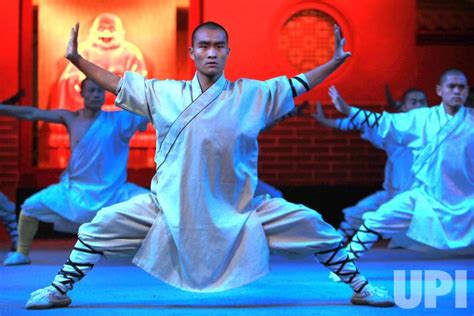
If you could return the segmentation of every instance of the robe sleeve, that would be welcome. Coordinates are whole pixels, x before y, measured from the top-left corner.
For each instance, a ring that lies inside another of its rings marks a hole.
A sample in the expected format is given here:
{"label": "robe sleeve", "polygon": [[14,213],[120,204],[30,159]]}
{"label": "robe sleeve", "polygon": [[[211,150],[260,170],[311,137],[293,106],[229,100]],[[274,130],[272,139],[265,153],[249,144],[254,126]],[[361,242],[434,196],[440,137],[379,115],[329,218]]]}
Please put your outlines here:
{"label": "robe sleeve", "polygon": [[123,109],[147,118],[150,123],[155,124],[154,117],[159,116],[168,108],[173,105],[183,92],[183,82],[172,80],[162,80],[152,79],[148,80],[140,74],[133,72],[126,72],[124,76],[120,81],[117,88],[115,105]]}
{"label": "robe sleeve", "polygon": [[353,107],[349,116],[351,126],[361,131],[361,137],[369,141],[375,146],[382,149],[386,149],[390,145],[397,145],[415,148],[421,146],[423,133],[425,126],[427,116],[427,112],[415,110],[405,113],[396,113],[394,114],[386,112],[380,113],[372,112]]}
{"label": "robe sleeve", "polygon": [[269,90],[270,98],[268,104],[266,121],[265,125],[269,125],[272,122],[278,119],[289,112],[294,108],[294,98],[309,90],[309,86],[304,75],[302,74],[292,78],[288,78],[284,76],[271,79],[264,82]]}
{"label": "robe sleeve", "polygon": [[127,141],[134,135],[136,131],[141,131],[141,132],[145,131],[147,127],[148,121],[145,117],[137,115],[127,111],[121,111],[120,116],[120,136]]}
{"label": "robe sleeve", "polygon": [[120,107],[123,109],[148,118],[152,121],[151,114],[151,110],[147,98],[147,84],[145,79],[142,75],[135,73],[126,71],[124,75],[119,82],[116,92],[117,97],[115,101],[116,106]]}

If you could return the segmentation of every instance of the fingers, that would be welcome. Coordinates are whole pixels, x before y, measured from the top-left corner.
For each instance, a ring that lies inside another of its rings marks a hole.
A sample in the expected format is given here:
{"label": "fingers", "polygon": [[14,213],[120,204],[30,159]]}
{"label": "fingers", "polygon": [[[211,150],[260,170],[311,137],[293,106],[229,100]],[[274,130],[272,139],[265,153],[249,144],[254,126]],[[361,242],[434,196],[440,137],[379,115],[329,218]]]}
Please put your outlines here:
{"label": "fingers", "polygon": [[79,27],[80,25],[78,21],[71,29],[70,34],[70,35],[66,51],[65,57],[70,60],[75,56],[77,55],[78,39]]}
{"label": "fingers", "polygon": [[334,25],[335,43],[335,49],[334,56],[336,60],[340,63],[344,62],[347,58],[351,56],[351,52],[345,52],[344,50],[344,46],[346,42],[345,38],[341,38],[341,34],[340,27],[336,24]]}
{"label": "fingers", "polygon": [[334,27],[335,43],[336,49],[340,48],[341,44],[341,39],[339,26],[336,24],[335,23]]}
{"label": "fingers", "polygon": [[316,108],[316,113],[320,116],[324,115],[324,114],[321,103],[320,101],[317,101]]}
{"label": "fingers", "polygon": [[331,86],[329,89],[329,95],[334,103],[335,101],[336,103],[338,96],[338,92],[336,88],[334,87],[336,86]]}
{"label": "fingers", "polygon": [[70,39],[74,40],[72,41],[77,41],[79,30],[80,25],[78,21],[71,29],[70,35]]}
{"label": "fingers", "polygon": [[324,115],[320,101],[317,101],[316,106],[316,111],[310,115],[312,116],[312,117],[319,121],[323,116]]}

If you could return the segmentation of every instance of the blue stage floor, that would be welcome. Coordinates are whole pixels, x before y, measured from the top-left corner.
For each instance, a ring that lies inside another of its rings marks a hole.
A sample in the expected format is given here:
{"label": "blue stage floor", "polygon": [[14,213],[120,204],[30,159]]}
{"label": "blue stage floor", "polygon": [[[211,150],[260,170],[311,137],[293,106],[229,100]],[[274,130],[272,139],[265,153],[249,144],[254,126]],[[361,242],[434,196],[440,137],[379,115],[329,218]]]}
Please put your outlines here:
{"label": "blue stage floor", "polygon": [[[452,289],[447,295],[437,297],[437,308],[425,308],[425,295],[417,308],[409,309],[398,307],[381,309],[362,306],[355,306],[350,304],[351,291],[345,284],[329,282],[327,270],[311,258],[299,259],[289,259],[279,256],[271,256],[272,272],[262,279],[243,287],[225,292],[210,294],[199,294],[181,291],[164,284],[136,267],[127,260],[102,260],[86,278],[80,282],[70,294],[73,301],[70,307],[63,309],[28,311],[23,308],[30,292],[49,284],[68,255],[72,241],[35,242],[31,257],[33,265],[10,267],[0,266],[0,316],[35,315],[115,315],[230,315],[234,316],[247,315],[255,316],[260,315],[365,315],[474,315],[474,257],[441,258],[399,249],[391,250],[377,247],[359,262],[358,267],[374,284],[384,286],[394,294],[394,270],[438,270],[446,272],[454,279],[456,270],[467,272],[467,281],[460,280],[452,281]],[[456,294],[459,301],[467,301],[467,308],[455,308]],[[463,283],[467,288],[467,293],[462,293]],[[0,250],[2,259],[7,252]],[[429,297],[432,293],[423,293]],[[457,285],[458,294],[454,293]]]}

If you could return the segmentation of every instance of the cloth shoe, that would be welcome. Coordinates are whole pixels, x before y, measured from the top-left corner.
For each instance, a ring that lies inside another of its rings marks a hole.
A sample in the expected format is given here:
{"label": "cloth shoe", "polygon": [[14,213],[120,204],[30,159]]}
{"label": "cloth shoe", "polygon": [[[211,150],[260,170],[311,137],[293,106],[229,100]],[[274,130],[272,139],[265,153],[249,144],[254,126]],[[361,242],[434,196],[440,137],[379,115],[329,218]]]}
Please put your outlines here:
{"label": "cloth shoe", "polygon": [[379,307],[391,307],[395,305],[394,301],[392,297],[385,288],[378,287],[367,284],[360,293],[355,292],[351,299],[351,303],[357,305],[365,305]]}
{"label": "cloth shoe", "polygon": [[53,286],[50,286],[40,289],[30,294],[30,297],[25,305],[26,309],[44,309],[60,307],[65,307],[71,304],[71,298],[66,294],[62,294],[56,290]]}
{"label": "cloth shoe", "polygon": [[5,257],[5,259],[3,260],[5,260],[15,253],[17,251],[9,251]]}
{"label": "cloth shoe", "polygon": [[19,252],[13,252],[6,257],[3,263],[5,266],[20,265],[24,265],[32,263],[28,256],[26,256]]}

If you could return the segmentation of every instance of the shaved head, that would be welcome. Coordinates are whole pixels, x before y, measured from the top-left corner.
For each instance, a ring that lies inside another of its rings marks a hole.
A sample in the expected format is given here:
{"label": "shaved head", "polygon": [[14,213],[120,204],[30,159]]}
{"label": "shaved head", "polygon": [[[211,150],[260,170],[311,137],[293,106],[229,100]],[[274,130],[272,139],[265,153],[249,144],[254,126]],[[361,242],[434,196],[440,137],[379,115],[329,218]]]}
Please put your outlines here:
{"label": "shaved head", "polygon": [[195,28],[192,33],[192,45],[194,46],[196,34],[199,30],[204,29],[218,30],[222,31],[225,35],[225,38],[228,45],[228,41],[229,37],[227,32],[225,28],[219,24],[215,22],[211,21],[206,22],[202,23]]}
{"label": "shaved head", "polygon": [[466,80],[467,81],[467,77],[464,72],[458,69],[453,68],[445,71],[441,76],[439,80],[439,85],[443,85],[443,84],[446,80],[448,76],[453,75],[459,76],[463,76]]}

